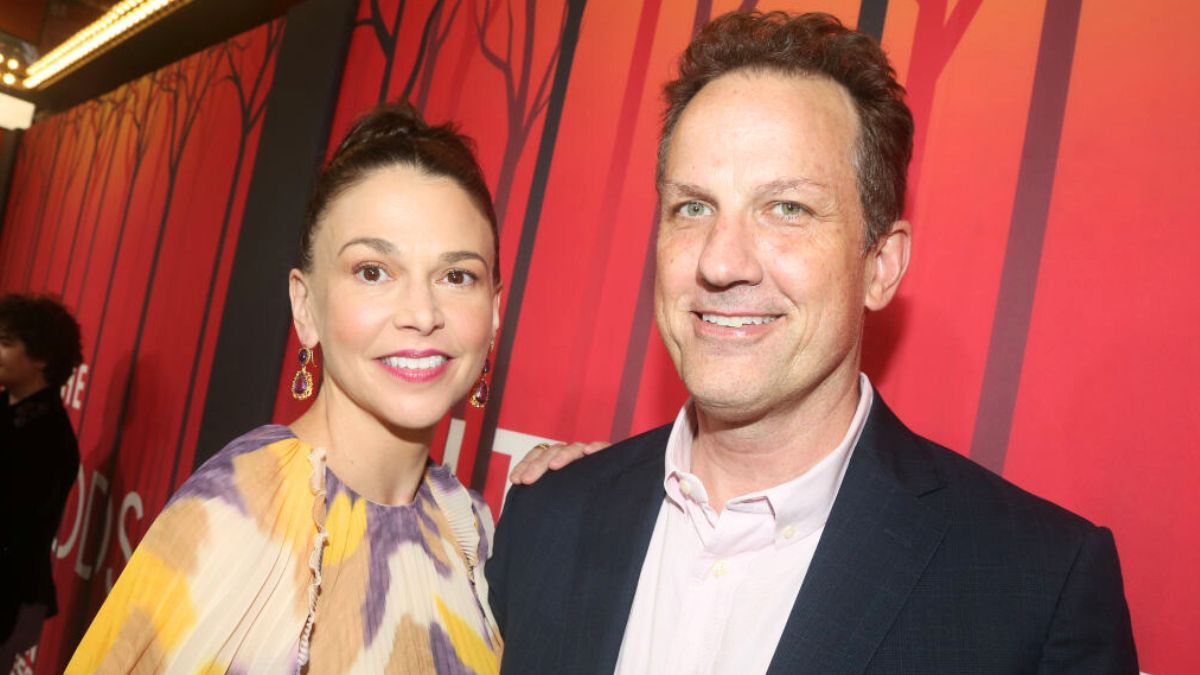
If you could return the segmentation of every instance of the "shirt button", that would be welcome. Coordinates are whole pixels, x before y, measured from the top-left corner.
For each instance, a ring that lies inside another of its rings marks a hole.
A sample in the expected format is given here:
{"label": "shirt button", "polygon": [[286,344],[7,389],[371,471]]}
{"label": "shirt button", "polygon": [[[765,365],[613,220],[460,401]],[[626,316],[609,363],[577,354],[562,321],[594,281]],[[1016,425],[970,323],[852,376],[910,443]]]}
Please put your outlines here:
{"label": "shirt button", "polygon": [[726,574],[727,570],[724,561],[718,561],[713,565],[712,569],[712,573],[714,577],[718,578],[722,577]]}
{"label": "shirt button", "polygon": [[680,481],[679,488],[682,494],[689,495],[691,491],[691,487],[689,482],[685,481]]}
{"label": "shirt button", "polygon": [[795,534],[795,528],[789,524],[788,526],[784,527],[781,533],[784,539],[791,539]]}

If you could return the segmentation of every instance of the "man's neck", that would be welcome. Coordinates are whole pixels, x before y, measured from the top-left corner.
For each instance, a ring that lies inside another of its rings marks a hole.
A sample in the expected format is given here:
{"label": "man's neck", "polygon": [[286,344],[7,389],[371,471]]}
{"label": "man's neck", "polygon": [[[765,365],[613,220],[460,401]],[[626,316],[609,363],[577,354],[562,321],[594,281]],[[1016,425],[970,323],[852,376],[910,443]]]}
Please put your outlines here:
{"label": "man's neck", "polygon": [[49,386],[44,377],[39,376],[28,381],[17,383],[7,385],[5,390],[8,396],[8,401],[10,405],[15,405],[21,401],[41,391]]}
{"label": "man's neck", "polygon": [[730,499],[787,482],[804,474],[836,448],[844,437],[856,412],[860,395],[859,379],[856,372],[848,383],[825,381],[802,400],[785,410],[775,411],[747,423],[727,423],[718,415],[707,413],[699,405],[695,409],[696,434],[692,447],[692,471],[703,481],[713,508],[719,512]]}

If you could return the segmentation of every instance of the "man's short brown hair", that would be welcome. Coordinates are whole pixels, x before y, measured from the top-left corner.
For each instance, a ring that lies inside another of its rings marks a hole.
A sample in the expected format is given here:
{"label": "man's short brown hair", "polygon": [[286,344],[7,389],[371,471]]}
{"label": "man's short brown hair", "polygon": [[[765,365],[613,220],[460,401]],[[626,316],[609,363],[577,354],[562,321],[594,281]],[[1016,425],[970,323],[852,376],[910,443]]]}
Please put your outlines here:
{"label": "man's short brown hair", "polygon": [[779,12],[728,13],[710,22],[695,37],[680,58],[678,78],[665,85],[665,96],[668,104],[659,144],[657,178],[661,184],[670,137],[686,106],[706,84],[730,72],[749,70],[826,77],[847,89],[858,116],[859,128],[853,160],[864,217],[868,246],[876,242],[903,213],[908,167],[912,152],[913,124],[911,113],[903,99],[905,93],[879,44],[870,36],[844,27],[837,18],[825,13],[808,13],[795,16]]}

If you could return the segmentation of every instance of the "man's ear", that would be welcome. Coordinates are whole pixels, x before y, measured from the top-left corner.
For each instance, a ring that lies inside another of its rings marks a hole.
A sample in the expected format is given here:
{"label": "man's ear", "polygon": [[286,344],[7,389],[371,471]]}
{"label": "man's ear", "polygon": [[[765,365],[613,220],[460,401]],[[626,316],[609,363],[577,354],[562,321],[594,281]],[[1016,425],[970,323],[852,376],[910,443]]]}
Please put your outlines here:
{"label": "man's ear", "polygon": [[312,307],[312,290],[310,286],[311,281],[300,269],[292,269],[289,273],[289,292],[294,326],[301,345],[308,348],[314,348],[320,340],[316,325],[316,319]]}
{"label": "man's ear", "polygon": [[868,251],[865,262],[866,270],[865,306],[872,311],[881,310],[891,302],[908,267],[911,248],[911,224],[905,220],[896,220],[891,227]]}

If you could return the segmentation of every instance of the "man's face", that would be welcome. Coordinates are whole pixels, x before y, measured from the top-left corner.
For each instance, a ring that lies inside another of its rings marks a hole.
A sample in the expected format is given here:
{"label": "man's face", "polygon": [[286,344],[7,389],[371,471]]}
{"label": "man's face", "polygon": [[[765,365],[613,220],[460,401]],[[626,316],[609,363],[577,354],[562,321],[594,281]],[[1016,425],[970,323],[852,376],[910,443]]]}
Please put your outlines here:
{"label": "man's face", "polygon": [[38,381],[42,374],[46,364],[40,361],[36,361],[29,356],[26,350],[24,342],[19,338],[0,327],[0,386],[9,390],[20,389]]}
{"label": "man's face", "polygon": [[730,422],[749,421],[784,410],[837,382],[851,383],[857,375],[864,308],[874,274],[874,254],[864,255],[864,223],[852,160],[858,120],[847,91],[828,79],[767,73],[734,72],[707,84],[687,106],[674,129],[665,162],[661,192],[661,226],[657,247],[656,318],[661,335],[694,401],[707,414]]}

